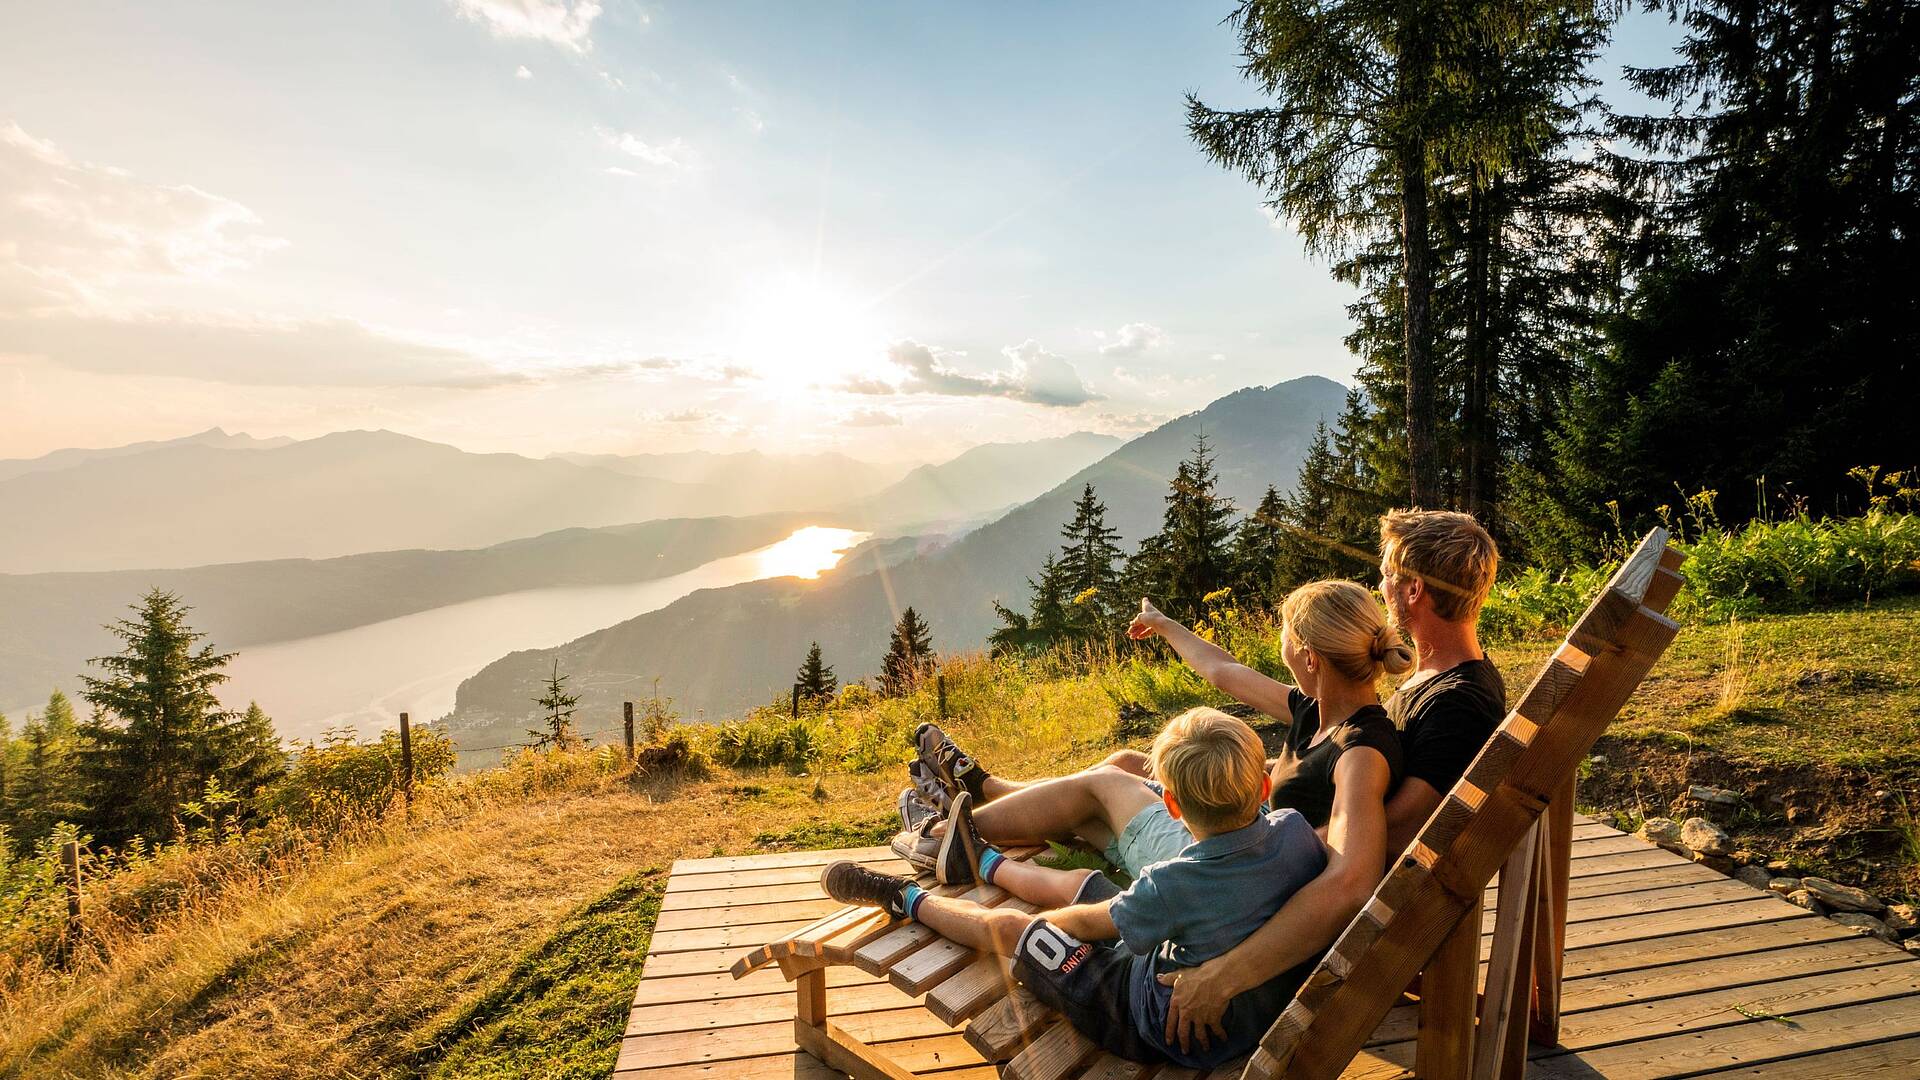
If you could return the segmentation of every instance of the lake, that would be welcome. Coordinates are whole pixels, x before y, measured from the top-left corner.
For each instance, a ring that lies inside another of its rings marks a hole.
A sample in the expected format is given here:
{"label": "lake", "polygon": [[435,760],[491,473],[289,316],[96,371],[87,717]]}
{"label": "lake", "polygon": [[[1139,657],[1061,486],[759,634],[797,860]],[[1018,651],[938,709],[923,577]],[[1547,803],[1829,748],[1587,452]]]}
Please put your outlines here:
{"label": "lake", "polygon": [[451,711],[459,683],[492,661],[513,651],[555,646],[664,606],[694,591],[783,576],[813,578],[837,565],[843,555],[870,535],[850,530],[809,526],[763,549],[718,559],[676,576],[629,584],[539,589],[486,597],[319,636],[244,649],[226,669],[233,679],[218,690],[230,709],[258,700],[285,740],[317,739],[330,728],[353,728],[364,738],[397,725],[398,714],[406,710],[417,724],[431,722]]}

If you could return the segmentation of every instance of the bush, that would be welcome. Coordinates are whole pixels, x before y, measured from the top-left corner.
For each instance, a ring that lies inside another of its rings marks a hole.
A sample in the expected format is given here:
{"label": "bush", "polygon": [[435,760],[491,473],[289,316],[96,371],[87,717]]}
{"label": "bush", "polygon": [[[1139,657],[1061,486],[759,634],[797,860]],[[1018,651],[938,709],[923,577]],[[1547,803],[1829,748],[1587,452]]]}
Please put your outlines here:
{"label": "bush", "polygon": [[[381,817],[401,794],[402,762],[398,732],[385,731],[377,743],[359,744],[350,732],[329,731],[321,743],[310,742],[296,751],[286,777],[269,792],[266,800],[269,810],[302,825],[317,826],[326,830],[340,830]],[[416,790],[442,779],[453,770],[455,753],[447,734],[424,727],[411,732]]]}
{"label": "bush", "polygon": [[1496,582],[1480,614],[1479,631],[1482,640],[1495,643],[1530,638],[1557,636],[1569,629],[1616,568],[1614,563],[1596,567],[1577,567],[1555,575],[1535,566]]}
{"label": "bush", "polygon": [[1731,614],[1749,610],[1792,611],[1854,600],[1868,601],[1891,592],[1907,591],[1920,585],[1920,516],[1877,508],[1857,517],[1817,520],[1802,514],[1780,522],[1755,521],[1736,531],[1708,530],[1684,547],[1689,559],[1681,571],[1700,601],[1712,612]]}

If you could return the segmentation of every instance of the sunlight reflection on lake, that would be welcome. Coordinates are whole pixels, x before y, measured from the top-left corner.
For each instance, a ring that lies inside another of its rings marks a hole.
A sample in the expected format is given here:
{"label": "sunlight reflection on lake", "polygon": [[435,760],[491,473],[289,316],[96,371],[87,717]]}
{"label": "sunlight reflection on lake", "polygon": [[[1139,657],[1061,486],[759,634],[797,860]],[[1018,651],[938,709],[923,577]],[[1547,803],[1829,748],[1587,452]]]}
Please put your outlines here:
{"label": "sunlight reflection on lake", "polygon": [[229,707],[244,708],[248,701],[259,701],[284,739],[314,739],[330,728],[353,728],[364,738],[396,724],[399,711],[409,711],[418,723],[435,720],[452,710],[459,682],[512,651],[555,646],[665,606],[694,591],[774,577],[817,578],[871,534],[810,525],[767,547],[715,560],[672,577],[622,584],[530,590],[481,598],[324,635],[242,649],[228,669],[231,679],[218,694]]}
{"label": "sunlight reflection on lake", "polygon": [[846,529],[810,526],[796,531],[784,540],[757,553],[764,577],[790,576],[815,580],[820,573],[835,566],[843,554],[872,535]]}

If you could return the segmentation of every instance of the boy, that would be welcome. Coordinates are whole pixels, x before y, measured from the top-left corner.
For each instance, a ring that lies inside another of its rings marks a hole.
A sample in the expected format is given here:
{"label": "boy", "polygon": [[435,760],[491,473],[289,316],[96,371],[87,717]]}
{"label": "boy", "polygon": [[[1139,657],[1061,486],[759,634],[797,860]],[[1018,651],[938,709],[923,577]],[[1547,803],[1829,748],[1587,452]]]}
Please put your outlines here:
{"label": "boy", "polygon": [[1185,1052],[1165,1039],[1169,989],[1160,978],[1222,954],[1268,920],[1291,894],[1325,869],[1325,850],[1307,821],[1293,809],[1259,813],[1270,786],[1260,739],[1244,722],[1203,706],[1172,719],[1154,742],[1151,759],[1168,812],[1191,830],[1194,840],[1171,859],[1146,866],[1124,892],[1091,870],[1063,871],[1009,860],[977,838],[970,819],[971,794],[955,795],[939,860],[939,879],[955,885],[981,879],[1046,910],[1036,915],[932,895],[907,878],[883,874],[851,862],[836,862],[823,873],[823,887],[837,901],[882,906],[898,917],[919,921],[956,943],[1013,958],[1013,973],[1037,998],[1064,1014],[1081,1033],[1124,1058],[1204,1069],[1250,1052],[1309,972],[1311,964],[1297,966],[1237,997],[1222,1017],[1227,1037]]}

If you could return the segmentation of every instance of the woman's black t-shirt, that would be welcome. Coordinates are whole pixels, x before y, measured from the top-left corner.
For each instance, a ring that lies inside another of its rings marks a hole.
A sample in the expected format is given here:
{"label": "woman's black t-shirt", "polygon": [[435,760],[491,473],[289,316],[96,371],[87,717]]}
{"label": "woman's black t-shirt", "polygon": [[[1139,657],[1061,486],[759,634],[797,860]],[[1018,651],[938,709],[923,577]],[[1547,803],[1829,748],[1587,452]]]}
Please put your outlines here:
{"label": "woman's black t-shirt", "polygon": [[1353,747],[1370,747],[1385,757],[1390,773],[1389,791],[1401,781],[1403,762],[1400,735],[1383,707],[1368,704],[1334,727],[1317,745],[1312,742],[1320,728],[1319,702],[1293,687],[1287,701],[1293,720],[1272,772],[1274,783],[1269,805],[1275,808],[1292,807],[1317,829],[1329,821],[1334,793],[1334,768],[1342,753]]}

